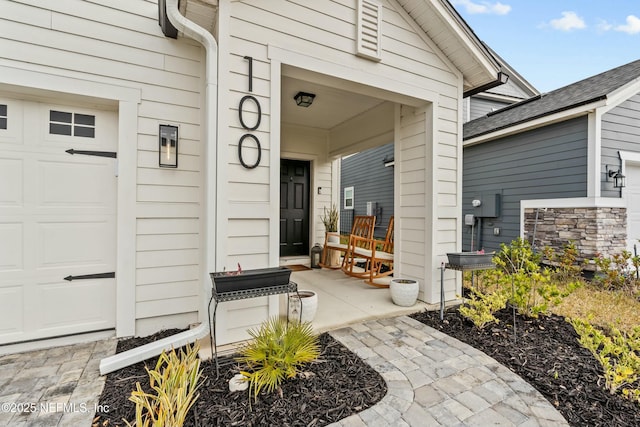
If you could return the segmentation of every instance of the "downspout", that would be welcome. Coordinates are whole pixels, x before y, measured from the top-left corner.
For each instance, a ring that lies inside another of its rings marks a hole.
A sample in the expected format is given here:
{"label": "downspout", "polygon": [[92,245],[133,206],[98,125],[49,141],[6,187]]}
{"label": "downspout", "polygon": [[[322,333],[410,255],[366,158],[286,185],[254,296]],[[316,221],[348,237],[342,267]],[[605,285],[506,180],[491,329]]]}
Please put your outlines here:
{"label": "downspout", "polygon": [[[166,0],[166,11],[171,24],[186,36],[200,42],[205,48],[205,111],[204,117],[205,135],[205,164],[204,171],[206,187],[205,200],[206,211],[203,218],[208,219],[210,213],[215,213],[216,188],[217,182],[215,164],[217,153],[216,135],[217,131],[217,90],[218,46],[215,39],[211,33],[184,17],[178,10],[178,0]],[[202,279],[202,304],[200,316],[201,322],[199,326],[187,331],[102,359],[100,363],[100,374],[103,375],[158,355],[164,350],[168,350],[186,345],[206,336],[209,332],[209,320],[201,321],[208,311],[208,303],[210,294],[209,275],[205,272]],[[205,220],[205,231],[206,241],[203,252],[206,263],[206,271],[215,271],[215,240],[216,230],[211,234],[209,221]]]}

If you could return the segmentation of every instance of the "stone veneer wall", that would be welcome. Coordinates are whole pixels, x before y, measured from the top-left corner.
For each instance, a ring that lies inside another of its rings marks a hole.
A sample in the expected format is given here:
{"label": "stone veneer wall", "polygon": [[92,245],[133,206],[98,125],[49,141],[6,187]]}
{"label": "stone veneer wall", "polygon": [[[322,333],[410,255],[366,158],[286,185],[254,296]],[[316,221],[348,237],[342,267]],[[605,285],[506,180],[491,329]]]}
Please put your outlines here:
{"label": "stone veneer wall", "polygon": [[[573,241],[579,252],[581,259],[592,259],[598,254],[609,256],[615,253],[619,253],[626,249],[626,233],[627,219],[626,208],[600,207],[592,207],[590,208],[553,208],[539,209],[535,237],[535,247],[540,248],[548,246],[557,251],[561,250],[569,241]],[[525,213],[524,238],[531,242],[536,221],[536,208],[526,208]]]}

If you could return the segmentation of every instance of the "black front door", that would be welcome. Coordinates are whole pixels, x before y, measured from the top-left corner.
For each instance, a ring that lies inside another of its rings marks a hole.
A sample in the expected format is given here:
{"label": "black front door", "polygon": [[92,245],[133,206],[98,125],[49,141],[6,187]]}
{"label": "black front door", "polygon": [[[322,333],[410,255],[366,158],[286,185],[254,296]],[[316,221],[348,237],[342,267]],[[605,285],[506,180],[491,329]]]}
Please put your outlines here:
{"label": "black front door", "polygon": [[310,166],[309,162],[303,161],[281,159],[280,207],[280,256],[286,256],[307,255],[309,250],[309,184]]}

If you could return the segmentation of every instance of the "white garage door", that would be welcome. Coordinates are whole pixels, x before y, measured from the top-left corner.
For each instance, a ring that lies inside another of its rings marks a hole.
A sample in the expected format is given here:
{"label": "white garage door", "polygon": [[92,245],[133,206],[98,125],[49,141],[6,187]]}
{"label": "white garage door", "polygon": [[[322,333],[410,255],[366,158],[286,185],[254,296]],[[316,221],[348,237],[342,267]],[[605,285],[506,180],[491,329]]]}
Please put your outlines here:
{"label": "white garage door", "polygon": [[632,253],[634,253],[634,244],[637,245],[638,252],[640,255],[640,168],[640,164],[627,164],[625,170],[627,178],[626,199],[627,197],[627,249]]}
{"label": "white garage door", "polygon": [[[115,269],[116,193],[115,158],[65,153],[68,149],[105,152],[115,152],[117,143],[117,113],[71,106],[50,104],[7,98],[0,95],[0,344],[115,328],[115,278]],[[107,278],[90,278],[97,274]]]}

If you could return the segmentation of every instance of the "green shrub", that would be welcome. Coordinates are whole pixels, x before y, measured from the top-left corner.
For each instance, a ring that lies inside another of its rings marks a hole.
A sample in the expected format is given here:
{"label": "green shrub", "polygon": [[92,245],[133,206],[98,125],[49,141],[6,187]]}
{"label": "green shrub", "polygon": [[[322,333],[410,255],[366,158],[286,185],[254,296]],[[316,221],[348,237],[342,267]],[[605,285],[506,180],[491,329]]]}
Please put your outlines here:
{"label": "green shrub", "polygon": [[460,314],[474,323],[474,325],[480,329],[484,328],[489,323],[498,323],[499,321],[494,315],[494,313],[505,307],[509,295],[503,291],[498,291],[485,294],[477,290],[471,289],[471,296],[459,310]]}
{"label": "green shrub", "polygon": [[187,351],[180,350],[179,355],[174,349],[169,353],[162,352],[154,369],[145,368],[149,376],[150,386],[155,394],[144,392],[138,381],[136,385],[136,390],[132,392],[129,400],[136,404],[136,416],[135,423],[131,424],[125,420],[128,426],[144,427],[148,426],[159,427],[179,427],[183,426],[187,414],[200,395],[196,393],[200,385],[199,381],[201,377],[200,366],[200,360],[197,356],[199,349],[197,344],[193,346],[187,346]]}
{"label": "green shrub", "polygon": [[593,259],[596,266],[596,274],[594,277],[594,282],[599,284],[606,289],[613,290],[622,290],[636,293],[639,291],[638,286],[640,281],[637,279],[636,272],[640,266],[640,256],[633,256],[630,252],[625,250],[620,253],[607,257],[600,255]]}
{"label": "green shrub", "polygon": [[520,272],[528,273],[539,271],[540,267],[541,255],[533,251],[528,241],[519,237],[509,245],[501,244],[501,250],[494,256],[493,261],[497,266],[507,274],[512,274]]}
{"label": "green shrub", "polygon": [[309,322],[293,322],[289,324],[284,320],[273,318],[262,324],[259,330],[250,330],[249,333],[253,339],[250,343],[241,350],[241,356],[236,359],[242,363],[246,363],[248,370],[241,372],[250,383],[249,394],[253,394],[255,400],[263,387],[266,392],[273,392],[285,379],[295,377],[302,365],[316,360],[320,353],[320,349],[317,335],[313,333],[312,327]]}
{"label": "green shrub", "polygon": [[547,268],[542,268],[540,264],[541,256],[533,252],[529,243],[525,240],[518,238],[509,245],[501,244],[501,251],[492,259],[498,268],[493,271],[493,280],[506,290],[510,292],[509,303],[516,308],[521,315],[536,317],[540,314],[546,314],[552,306],[560,303],[564,297],[570,293],[580,283],[576,282],[569,285],[566,292],[561,292],[553,278],[551,271]]}
{"label": "green shrub", "polygon": [[640,378],[640,326],[636,327],[629,333],[624,333],[612,326],[607,334],[591,325],[588,321],[573,319],[571,323],[578,334],[580,343],[591,352],[603,368],[606,388],[613,394],[619,392],[627,398],[640,403],[640,390],[637,385]]}
{"label": "green shrub", "polygon": [[553,271],[553,277],[562,283],[579,280],[581,279],[582,268],[578,260],[579,253],[573,241],[570,241],[569,243],[563,246],[562,250],[559,254],[551,247],[545,247],[543,251],[545,258],[554,266]]}

